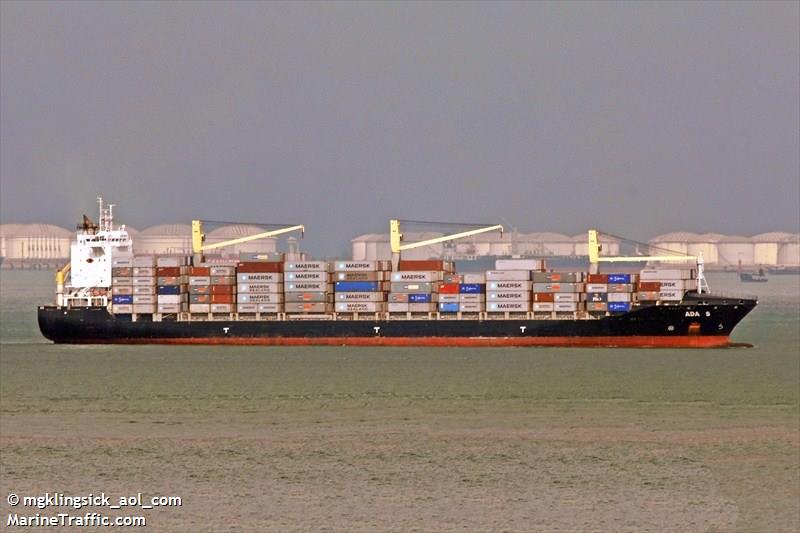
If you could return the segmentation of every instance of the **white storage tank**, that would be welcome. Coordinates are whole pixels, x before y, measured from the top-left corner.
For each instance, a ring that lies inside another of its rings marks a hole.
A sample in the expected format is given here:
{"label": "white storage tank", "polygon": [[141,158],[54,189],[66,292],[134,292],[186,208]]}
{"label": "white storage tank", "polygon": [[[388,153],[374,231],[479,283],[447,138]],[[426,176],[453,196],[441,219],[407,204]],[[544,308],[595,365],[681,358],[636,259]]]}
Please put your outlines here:
{"label": "white storage tank", "polygon": [[[205,244],[217,244],[221,242],[254,235],[268,231],[269,229],[253,225],[243,224],[234,224],[217,228],[207,233],[206,236]],[[208,253],[217,253],[223,256],[238,256],[239,252],[248,253],[269,253],[277,251],[277,239],[268,237],[224,247],[209,251]]]}
{"label": "white storage tank", "polygon": [[754,260],[756,265],[775,266],[779,264],[779,255],[782,244],[791,239],[792,234],[785,232],[769,232],[756,235],[751,238],[754,248]]}
{"label": "white storage tank", "polygon": [[714,233],[706,233],[697,236],[696,241],[688,243],[688,253],[695,256],[702,257],[706,266],[715,266],[719,263],[718,244],[719,240],[725,236]]}
{"label": "white storage tank", "polygon": [[163,224],[150,227],[143,230],[139,233],[138,240],[134,240],[134,251],[138,254],[163,254],[188,255],[192,253],[191,232],[191,226],[187,224]]}
{"label": "white storage tank", "polygon": [[10,260],[49,259],[67,259],[70,254],[70,245],[73,238],[73,233],[66,229],[54,225],[35,223],[33,224],[6,224],[0,225],[0,256]]}
{"label": "white storage tank", "polygon": [[696,243],[700,242],[698,234],[688,232],[672,232],[657,236],[648,242],[653,246],[659,248],[658,250],[654,249],[650,251],[652,255],[659,255],[668,254],[668,251],[674,252],[678,254],[692,255],[689,251],[689,243]]}
{"label": "white storage tank", "polygon": [[572,237],[563,234],[552,232],[535,232],[533,233],[521,234],[517,245],[518,253],[541,256],[575,256],[575,246]]}
{"label": "white storage tank", "polygon": [[718,265],[725,267],[734,267],[740,264],[744,266],[751,266],[755,265],[754,245],[750,238],[737,235],[723,236],[717,244],[719,257]]}
{"label": "white storage tank", "polygon": [[783,266],[796,266],[800,265],[800,234],[793,234],[781,243],[778,256],[778,263]]}

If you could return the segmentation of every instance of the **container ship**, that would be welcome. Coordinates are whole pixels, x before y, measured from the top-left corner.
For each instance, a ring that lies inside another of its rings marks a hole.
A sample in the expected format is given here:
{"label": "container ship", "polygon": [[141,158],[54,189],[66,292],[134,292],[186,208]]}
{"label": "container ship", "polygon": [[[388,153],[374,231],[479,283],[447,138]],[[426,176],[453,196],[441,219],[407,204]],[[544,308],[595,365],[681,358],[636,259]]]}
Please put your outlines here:
{"label": "container ship", "polygon": [[[490,231],[502,231],[502,225],[487,226],[420,242],[405,242],[398,219],[390,221],[391,261],[315,260],[288,258],[279,253],[249,254],[237,259],[210,261],[204,254],[218,248],[305,229],[300,224],[214,244],[206,244],[202,221],[192,221],[193,256],[139,255],[124,226],[114,226],[112,209],[99,200],[100,214],[98,225],[85,216],[71,248],[70,263],[56,273],[56,304],[38,307],[38,321],[42,334],[53,342],[79,344],[196,344],[390,346],[586,346],[615,347],[729,347],[732,329],[757,305],[757,299],[710,293],[705,281],[702,258],[682,255],[602,256],[597,230],[588,231],[589,272],[554,272],[540,259],[497,259],[492,270],[458,273],[449,260],[403,260],[402,251]],[[601,272],[601,265],[640,262],[645,266],[635,273]],[[690,267],[667,264],[691,261]]]}

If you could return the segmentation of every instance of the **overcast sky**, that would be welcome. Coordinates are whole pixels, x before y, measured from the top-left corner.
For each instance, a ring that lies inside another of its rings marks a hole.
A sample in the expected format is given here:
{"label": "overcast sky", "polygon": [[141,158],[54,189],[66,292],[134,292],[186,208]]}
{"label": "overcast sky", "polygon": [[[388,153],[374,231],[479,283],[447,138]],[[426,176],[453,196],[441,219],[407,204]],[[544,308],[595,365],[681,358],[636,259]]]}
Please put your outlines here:
{"label": "overcast sky", "polygon": [[674,230],[752,234],[772,230],[800,231],[800,4],[728,2],[531,3],[282,3],[3,2],[0,20],[0,222],[44,221],[72,228],[83,212],[95,214],[95,195],[117,203],[117,219],[139,228],[162,222],[189,222],[192,218],[307,224],[305,248],[321,255],[345,252],[353,235],[388,231],[388,218],[503,223],[528,231],[580,232],[592,226],[636,239]]}

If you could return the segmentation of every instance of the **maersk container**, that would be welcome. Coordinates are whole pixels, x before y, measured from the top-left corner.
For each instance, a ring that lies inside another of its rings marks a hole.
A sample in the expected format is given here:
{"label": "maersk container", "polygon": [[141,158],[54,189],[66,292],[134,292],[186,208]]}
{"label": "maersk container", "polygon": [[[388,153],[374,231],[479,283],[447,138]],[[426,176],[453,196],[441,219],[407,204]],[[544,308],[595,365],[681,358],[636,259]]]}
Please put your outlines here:
{"label": "maersk container", "polygon": [[442,273],[433,271],[400,271],[400,272],[391,272],[391,282],[423,282],[428,283],[440,281],[442,277]]}
{"label": "maersk container", "polygon": [[330,294],[323,291],[316,291],[312,292],[285,292],[285,302],[333,302],[333,293]]}
{"label": "maersk container", "polygon": [[300,281],[296,282],[284,281],[284,292],[300,292],[319,291],[323,292],[329,289],[328,282],[310,282]]}
{"label": "maersk container", "polygon": [[659,299],[665,301],[682,301],[684,294],[684,290],[668,289],[663,289],[659,291]]}
{"label": "maersk container", "polygon": [[481,294],[485,292],[485,285],[478,283],[463,283],[459,285],[459,293],[463,295],[464,294]]}
{"label": "maersk container", "polygon": [[372,281],[339,281],[335,282],[335,292],[376,292],[380,291],[380,282]]}
{"label": "maersk container", "polygon": [[325,261],[304,261],[300,262],[284,262],[284,269],[286,272],[291,271],[317,271],[328,272],[330,268],[330,264]]}
{"label": "maersk container", "polygon": [[237,293],[283,293],[283,283],[239,283],[237,286]]}
{"label": "maersk container", "polygon": [[660,286],[659,290],[696,290],[697,283],[696,280],[664,280],[660,282]]}
{"label": "maersk container", "polygon": [[439,299],[439,303],[459,303],[459,294],[440,294]]}
{"label": "maersk container", "polygon": [[608,293],[608,302],[631,302],[631,293]]}
{"label": "maersk container", "polygon": [[540,270],[544,268],[544,261],[540,259],[497,259],[495,262],[495,271],[516,270],[529,271]]}
{"label": "maersk container", "polygon": [[431,294],[421,293],[408,293],[408,303],[429,303],[432,301]]}
{"label": "maersk container", "polygon": [[123,295],[112,295],[112,304],[133,304],[133,296],[129,294]]}
{"label": "maersk container", "polygon": [[585,288],[586,293],[604,293],[608,292],[608,285],[604,283],[587,283]]}
{"label": "maersk container", "polygon": [[285,281],[311,281],[328,282],[328,272],[318,271],[312,271],[308,272],[302,271],[291,271],[285,273]]}
{"label": "maersk container", "polygon": [[351,272],[337,272],[334,276],[337,281],[382,281],[386,279],[386,272],[380,271],[355,271]]}
{"label": "maersk container", "polygon": [[158,286],[155,294],[162,295],[176,295],[181,293],[181,285],[165,285],[163,286]]}
{"label": "maersk container", "polygon": [[631,278],[630,274],[608,274],[608,283],[619,284],[627,284],[631,283]]}
{"label": "maersk container", "polygon": [[530,310],[530,302],[516,301],[502,301],[498,302],[487,302],[486,309],[489,312],[526,312]]}
{"label": "maersk container", "polygon": [[268,273],[237,273],[237,283],[279,283],[283,282],[283,273]]}
{"label": "maersk container", "polygon": [[609,312],[626,312],[630,311],[631,306],[630,302],[608,302],[607,306]]}
{"label": "maersk container", "polygon": [[531,297],[531,293],[528,291],[487,291],[486,295],[487,301],[520,301],[518,302],[530,301]]}
{"label": "maersk container", "polygon": [[502,291],[515,290],[530,291],[532,286],[531,281],[490,281],[486,283],[487,290],[494,291]]}
{"label": "maersk container", "polygon": [[439,302],[439,311],[445,313],[455,313],[459,312],[459,303]]}
{"label": "maersk container", "polygon": [[340,260],[335,262],[334,269],[337,272],[370,272],[384,270],[388,270],[392,267],[388,261],[350,261]]}
{"label": "maersk container", "polygon": [[266,293],[241,293],[236,296],[237,303],[251,303],[255,304],[262,303],[284,303],[284,294]]}
{"label": "maersk container", "polygon": [[236,309],[237,313],[277,313],[283,311],[283,306],[280,304],[271,304],[269,303],[265,304],[247,303],[245,304],[237,304]]}
{"label": "maersk container", "polygon": [[385,304],[382,302],[337,302],[335,308],[336,312],[347,313],[366,313],[385,312]]}
{"label": "maersk container", "polygon": [[496,281],[527,281],[531,279],[531,274],[529,271],[515,270],[504,270],[500,271],[496,270],[497,271],[487,271],[485,274],[487,282]]}
{"label": "maersk container", "polygon": [[414,283],[396,283],[394,282],[390,284],[390,291],[393,292],[422,293],[430,293],[434,291],[434,284],[426,282]]}
{"label": "maersk container", "polygon": [[335,296],[336,302],[377,302],[386,301],[386,295],[382,292],[337,292]]}

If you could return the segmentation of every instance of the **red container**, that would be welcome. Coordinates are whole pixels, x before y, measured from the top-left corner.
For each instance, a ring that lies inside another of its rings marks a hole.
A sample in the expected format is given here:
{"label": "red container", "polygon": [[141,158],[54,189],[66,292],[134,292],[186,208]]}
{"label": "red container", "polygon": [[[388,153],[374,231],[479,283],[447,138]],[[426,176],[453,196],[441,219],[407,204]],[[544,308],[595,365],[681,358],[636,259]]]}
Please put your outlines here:
{"label": "red container", "polygon": [[211,294],[233,294],[235,286],[233,285],[211,285]]}
{"label": "red container", "polygon": [[211,299],[211,303],[214,304],[218,303],[221,304],[227,304],[236,303],[235,296],[232,294],[213,294],[212,292]]}
{"label": "red container", "polygon": [[284,270],[284,262],[243,262],[237,264],[237,273],[282,273]]}
{"label": "red container", "polygon": [[538,302],[547,303],[554,302],[555,293],[533,293],[534,302]]}
{"label": "red container", "polygon": [[444,261],[440,260],[400,260],[398,268],[399,271],[440,271],[444,270]]}
{"label": "red container", "polygon": [[181,267],[158,267],[156,270],[157,277],[176,277],[181,275]]}
{"label": "red container", "polygon": [[661,281],[640,281],[638,284],[638,291],[648,292],[653,291],[660,291],[661,287]]}
{"label": "red container", "polygon": [[210,276],[210,268],[208,267],[191,267],[189,273],[190,276]]}
{"label": "red container", "polygon": [[441,294],[459,294],[459,283],[440,283],[438,292]]}
{"label": "red container", "polygon": [[587,283],[596,283],[603,284],[608,283],[608,274],[587,274]]}

